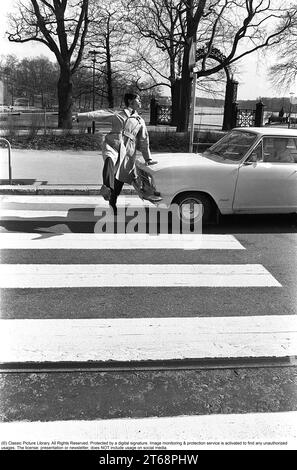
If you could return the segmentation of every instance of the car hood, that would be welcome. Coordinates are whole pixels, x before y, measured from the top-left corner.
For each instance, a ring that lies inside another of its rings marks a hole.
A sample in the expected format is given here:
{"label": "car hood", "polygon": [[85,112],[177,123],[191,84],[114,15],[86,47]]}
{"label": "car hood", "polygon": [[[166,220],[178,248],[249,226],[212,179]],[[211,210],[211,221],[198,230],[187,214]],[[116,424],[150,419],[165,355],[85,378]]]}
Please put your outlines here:
{"label": "car hood", "polygon": [[211,166],[222,165],[214,161],[205,157],[201,154],[191,153],[163,153],[161,154],[153,154],[152,158],[159,163],[149,166],[145,165],[141,160],[137,160],[137,166],[142,169],[143,169],[149,173],[154,174],[154,173],[164,169],[168,169],[179,168],[179,169],[193,167],[197,168],[197,166]]}

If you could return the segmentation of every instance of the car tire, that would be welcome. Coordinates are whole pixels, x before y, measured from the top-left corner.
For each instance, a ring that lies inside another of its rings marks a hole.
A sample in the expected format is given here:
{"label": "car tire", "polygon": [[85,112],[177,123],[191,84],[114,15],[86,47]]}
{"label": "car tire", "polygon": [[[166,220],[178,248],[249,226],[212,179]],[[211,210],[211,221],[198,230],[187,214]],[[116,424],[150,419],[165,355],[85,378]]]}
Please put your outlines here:
{"label": "car tire", "polygon": [[202,219],[202,223],[208,223],[212,220],[215,213],[215,205],[211,198],[204,194],[192,192],[193,193],[185,193],[179,196],[173,201],[178,207],[177,211],[179,211],[177,215],[180,221],[195,222]]}

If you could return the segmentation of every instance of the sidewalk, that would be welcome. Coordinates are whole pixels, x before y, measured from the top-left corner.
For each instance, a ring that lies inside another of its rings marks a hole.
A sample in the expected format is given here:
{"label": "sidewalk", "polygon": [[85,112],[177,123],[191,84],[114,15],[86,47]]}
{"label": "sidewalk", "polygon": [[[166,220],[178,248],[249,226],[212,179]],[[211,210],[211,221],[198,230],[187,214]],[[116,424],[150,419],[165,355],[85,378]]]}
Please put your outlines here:
{"label": "sidewalk", "polygon": [[[0,194],[57,195],[95,195],[99,194],[102,183],[102,175],[103,161],[101,152],[93,151],[82,151],[64,150],[56,151],[12,149],[11,156],[12,178],[12,185],[9,185],[8,152],[6,148],[0,148]],[[123,189],[123,194],[136,194],[133,188],[126,184]]]}

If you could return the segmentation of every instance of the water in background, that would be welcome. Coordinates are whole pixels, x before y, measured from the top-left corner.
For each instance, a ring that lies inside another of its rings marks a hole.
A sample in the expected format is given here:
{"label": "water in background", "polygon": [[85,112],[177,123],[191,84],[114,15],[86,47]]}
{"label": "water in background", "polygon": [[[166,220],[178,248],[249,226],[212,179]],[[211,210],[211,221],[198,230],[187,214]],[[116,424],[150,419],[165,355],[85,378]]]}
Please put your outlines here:
{"label": "water in background", "polygon": [[[224,107],[195,107],[195,128],[207,129],[207,128],[216,130],[220,129],[221,131],[223,123]],[[271,116],[272,112],[268,110],[264,110],[264,115],[263,124],[268,123],[268,118]],[[292,118],[297,119],[297,112],[292,112],[291,114]],[[273,114],[278,114],[274,112]]]}
{"label": "water in background", "polygon": [[195,107],[195,127],[210,128],[217,129],[221,129],[223,124],[224,107]]}

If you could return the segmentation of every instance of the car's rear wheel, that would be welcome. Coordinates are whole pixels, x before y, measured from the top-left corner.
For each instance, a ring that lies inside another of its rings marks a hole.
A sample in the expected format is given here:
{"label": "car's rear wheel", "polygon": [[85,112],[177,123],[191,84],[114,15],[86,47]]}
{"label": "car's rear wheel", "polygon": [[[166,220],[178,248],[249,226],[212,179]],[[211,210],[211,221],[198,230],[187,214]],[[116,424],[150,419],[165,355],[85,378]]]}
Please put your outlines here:
{"label": "car's rear wheel", "polygon": [[173,202],[177,207],[178,216],[179,220],[183,221],[187,223],[193,223],[197,222],[202,219],[202,223],[209,223],[212,219],[214,215],[215,211],[215,205],[211,198],[204,194],[198,193],[192,192],[194,193],[185,193],[177,197]]}

